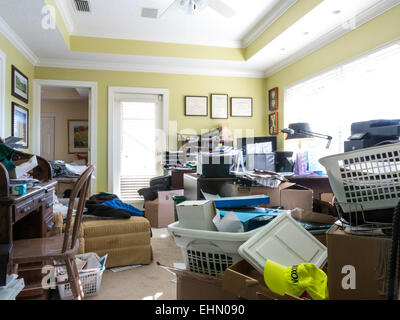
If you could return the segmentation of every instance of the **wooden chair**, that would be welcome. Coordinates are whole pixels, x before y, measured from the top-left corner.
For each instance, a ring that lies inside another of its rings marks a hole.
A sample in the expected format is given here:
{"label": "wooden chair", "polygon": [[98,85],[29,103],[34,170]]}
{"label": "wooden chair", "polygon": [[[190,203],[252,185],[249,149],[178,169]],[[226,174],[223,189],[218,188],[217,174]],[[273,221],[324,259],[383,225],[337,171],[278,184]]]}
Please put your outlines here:
{"label": "wooden chair", "polygon": [[[92,174],[94,170],[93,166],[89,165],[76,182],[71,193],[67,214],[65,232],[59,235],[47,238],[26,239],[14,241],[13,253],[11,262],[14,268],[14,273],[18,273],[18,264],[41,262],[47,263],[49,261],[57,260],[65,263],[56,266],[65,266],[68,274],[68,280],[55,284],[64,284],[69,283],[71,288],[74,299],[80,300],[84,297],[75,260],[79,245],[79,241],[77,238],[88,191]],[[75,220],[71,229],[74,203],[79,194],[79,199],[75,214]],[[23,290],[31,290],[38,289],[38,287],[27,287]],[[72,237],[70,234],[72,230]]]}

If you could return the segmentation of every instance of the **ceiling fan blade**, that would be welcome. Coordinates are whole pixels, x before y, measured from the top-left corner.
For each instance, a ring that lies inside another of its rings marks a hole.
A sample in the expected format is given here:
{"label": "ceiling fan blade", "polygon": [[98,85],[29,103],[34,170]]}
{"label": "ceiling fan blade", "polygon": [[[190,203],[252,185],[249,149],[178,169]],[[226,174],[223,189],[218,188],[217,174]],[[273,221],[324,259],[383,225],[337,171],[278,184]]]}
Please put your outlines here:
{"label": "ceiling fan blade", "polygon": [[172,14],[178,9],[180,4],[180,0],[175,0],[164,10],[165,11],[161,13],[158,18],[166,18]]}
{"label": "ceiling fan blade", "polygon": [[208,0],[208,5],[209,7],[217,12],[227,18],[230,18],[234,16],[237,12],[233,9],[220,0]]}

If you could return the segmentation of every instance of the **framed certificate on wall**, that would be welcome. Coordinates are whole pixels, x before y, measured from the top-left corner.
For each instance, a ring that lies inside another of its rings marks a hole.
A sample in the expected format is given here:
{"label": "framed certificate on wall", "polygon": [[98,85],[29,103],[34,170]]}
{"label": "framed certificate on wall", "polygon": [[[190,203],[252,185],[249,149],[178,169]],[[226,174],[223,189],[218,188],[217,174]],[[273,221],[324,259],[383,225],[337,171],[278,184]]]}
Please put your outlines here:
{"label": "framed certificate on wall", "polygon": [[208,97],[206,96],[185,96],[185,116],[208,116]]}
{"label": "framed certificate on wall", "polygon": [[228,117],[228,95],[226,94],[211,94],[211,118],[216,119],[227,119]]}
{"label": "framed certificate on wall", "polygon": [[253,98],[246,98],[232,97],[231,100],[231,116],[234,117],[252,117]]}

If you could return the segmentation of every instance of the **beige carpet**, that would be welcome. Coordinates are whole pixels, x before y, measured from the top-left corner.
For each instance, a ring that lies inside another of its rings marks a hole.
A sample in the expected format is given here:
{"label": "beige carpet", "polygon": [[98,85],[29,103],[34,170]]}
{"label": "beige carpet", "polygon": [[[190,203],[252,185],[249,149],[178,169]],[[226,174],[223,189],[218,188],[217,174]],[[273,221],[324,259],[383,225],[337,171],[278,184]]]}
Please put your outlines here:
{"label": "beige carpet", "polygon": [[149,265],[144,265],[137,268],[118,272],[114,272],[110,270],[106,270],[103,275],[100,291],[98,295],[94,297],[87,297],[86,300],[140,300],[145,299],[176,300],[176,290],[175,275],[164,269],[156,265],[157,261],[164,265],[173,266],[174,263],[183,263],[183,257],[180,248],[177,247],[172,237],[168,234],[167,229],[153,229],[153,236],[151,240],[153,251],[153,262]]}

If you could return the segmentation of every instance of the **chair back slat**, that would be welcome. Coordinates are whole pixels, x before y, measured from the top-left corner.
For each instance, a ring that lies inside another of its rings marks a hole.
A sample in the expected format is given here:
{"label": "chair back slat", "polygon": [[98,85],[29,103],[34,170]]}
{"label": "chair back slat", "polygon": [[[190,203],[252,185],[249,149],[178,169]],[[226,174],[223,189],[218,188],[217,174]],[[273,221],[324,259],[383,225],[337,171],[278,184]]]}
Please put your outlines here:
{"label": "chair back slat", "polygon": [[[70,196],[67,214],[65,229],[63,245],[62,252],[64,253],[66,250],[71,249],[75,246],[79,232],[80,225],[82,220],[83,211],[85,206],[86,198],[88,193],[91,177],[94,170],[94,165],[89,165],[88,167],[81,175],[75,183]],[[71,227],[75,201],[79,196],[79,201],[75,213],[75,217],[71,240],[69,248],[68,245],[70,239]]]}

